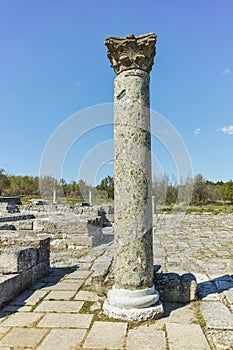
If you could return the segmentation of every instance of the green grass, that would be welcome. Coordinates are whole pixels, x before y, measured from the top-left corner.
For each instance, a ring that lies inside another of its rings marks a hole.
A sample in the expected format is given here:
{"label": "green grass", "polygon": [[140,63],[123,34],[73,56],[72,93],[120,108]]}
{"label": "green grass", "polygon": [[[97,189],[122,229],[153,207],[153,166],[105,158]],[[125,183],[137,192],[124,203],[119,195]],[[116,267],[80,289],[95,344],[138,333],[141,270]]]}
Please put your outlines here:
{"label": "green grass", "polygon": [[197,300],[192,303],[192,306],[194,309],[195,314],[196,318],[196,323],[200,325],[200,326],[203,330],[204,332],[206,329],[206,323],[201,313],[200,305],[200,301]]}
{"label": "green grass", "polygon": [[91,308],[94,303],[93,301],[84,301],[84,303],[80,311],[79,312],[79,313],[86,314],[95,314],[95,311],[92,311]]}
{"label": "green grass", "polygon": [[211,203],[213,204],[208,204],[204,206],[203,205],[197,206],[191,205],[187,206],[180,204],[182,205],[171,205],[157,206],[156,211],[157,214],[161,214],[163,213],[170,214],[179,213],[183,212],[187,214],[198,214],[209,213],[214,215],[223,214],[228,214],[233,213],[233,204],[229,203],[217,203],[215,204]]}

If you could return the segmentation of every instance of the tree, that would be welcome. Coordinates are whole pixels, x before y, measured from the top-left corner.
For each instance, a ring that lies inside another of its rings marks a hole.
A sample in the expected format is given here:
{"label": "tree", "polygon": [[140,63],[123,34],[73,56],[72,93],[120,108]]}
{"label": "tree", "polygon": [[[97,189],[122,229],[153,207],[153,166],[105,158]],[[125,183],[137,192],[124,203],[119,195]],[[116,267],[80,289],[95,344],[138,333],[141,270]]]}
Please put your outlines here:
{"label": "tree", "polygon": [[108,176],[101,180],[100,185],[96,186],[97,190],[106,191],[107,195],[107,197],[113,199],[114,197],[114,178],[110,176]]}
{"label": "tree", "polygon": [[1,168],[0,171],[0,194],[1,196],[8,187],[9,187],[10,183],[8,176],[5,174],[3,173],[5,173],[4,169]]}
{"label": "tree", "polygon": [[206,182],[204,178],[201,174],[197,174],[194,178],[194,183],[193,188],[192,199],[191,203],[195,205],[201,205],[206,204],[208,199],[208,195],[207,191]]}
{"label": "tree", "polygon": [[166,204],[169,205],[176,203],[177,197],[178,192],[177,187],[170,185],[167,187],[166,198]]}
{"label": "tree", "polygon": [[168,178],[165,174],[159,178],[154,177],[152,185],[152,194],[155,198],[155,204],[158,205],[162,205],[164,204],[166,200],[166,196],[168,184]]}
{"label": "tree", "polygon": [[224,200],[229,201],[232,203],[233,203],[233,181],[231,180],[227,182],[224,185]]}

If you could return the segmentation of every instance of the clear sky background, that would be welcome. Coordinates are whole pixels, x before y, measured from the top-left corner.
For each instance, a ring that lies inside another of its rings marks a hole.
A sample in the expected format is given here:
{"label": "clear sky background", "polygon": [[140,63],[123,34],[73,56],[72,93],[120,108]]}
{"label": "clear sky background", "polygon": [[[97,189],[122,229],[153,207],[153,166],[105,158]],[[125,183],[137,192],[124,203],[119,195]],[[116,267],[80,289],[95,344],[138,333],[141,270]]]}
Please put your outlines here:
{"label": "clear sky background", "polygon": [[[206,178],[213,181],[221,180],[226,181],[233,178],[233,0],[120,0],[116,1],[108,0],[42,0],[38,1],[24,0],[0,0],[0,115],[1,119],[0,150],[0,168],[4,168],[8,174],[38,176],[43,151],[54,130],[69,117],[80,110],[96,105],[113,101],[113,82],[115,74],[106,55],[105,38],[111,35],[124,36],[128,33],[141,34],[152,32],[157,33],[157,53],[151,76],[151,108],[165,117],[179,133],[190,154],[194,174],[201,173]],[[112,125],[91,131],[85,135],[72,146],[67,154],[61,174],[67,181],[78,180],[77,174],[80,163],[88,152],[104,141],[112,138]],[[169,165],[169,153],[154,139],[153,144],[154,153],[159,160],[161,169],[169,175],[173,174],[175,165]],[[110,157],[107,165],[96,170],[99,179],[114,171]],[[88,169],[84,180],[90,183]],[[85,118],[81,116],[80,123],[85,123]]]}

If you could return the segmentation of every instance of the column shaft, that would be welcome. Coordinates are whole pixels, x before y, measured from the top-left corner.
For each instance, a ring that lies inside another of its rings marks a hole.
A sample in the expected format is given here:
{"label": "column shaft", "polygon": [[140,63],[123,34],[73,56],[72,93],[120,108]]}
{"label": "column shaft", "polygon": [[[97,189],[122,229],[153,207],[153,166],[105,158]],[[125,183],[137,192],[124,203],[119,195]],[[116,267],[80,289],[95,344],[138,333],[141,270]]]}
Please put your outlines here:
{"label": "column shaft", "polygon": [[129,289],[133,290],[147,288],[153,285],[152,221],[151,182],[151,147],[150,124],[149,99],[149,74],[139,69],[132,69],[121,72],[116,78],[114,85],[114,135],[115,159],[114,163],[115,169],[114,177],[115,181],[115,237],[116,241],[115,262],[115,287]]}

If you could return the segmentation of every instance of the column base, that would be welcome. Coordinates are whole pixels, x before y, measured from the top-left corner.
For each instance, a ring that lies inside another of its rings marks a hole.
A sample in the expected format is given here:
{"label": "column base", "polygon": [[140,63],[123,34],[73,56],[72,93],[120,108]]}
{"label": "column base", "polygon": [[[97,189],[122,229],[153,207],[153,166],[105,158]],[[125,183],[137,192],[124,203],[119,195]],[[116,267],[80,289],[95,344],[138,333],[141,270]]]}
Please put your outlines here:
{"label": "column base", "polygon": [[150,288],[142,290],[134,290],[134,291],[123,289],[118,289],[114,287],[109,291],[108,296],[104,303],[103,308],[104,314],[111,318],[113,318],[135,322],[145,321],[151,319],[157,319],[161,317],[164,312],[162,303],[159,300],[159,293],[155,290],[154,286]]}

